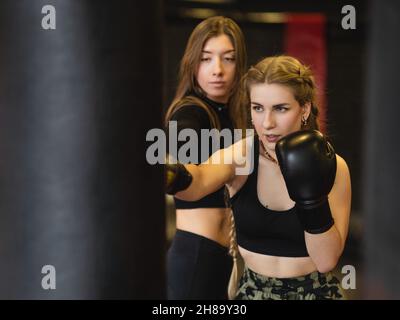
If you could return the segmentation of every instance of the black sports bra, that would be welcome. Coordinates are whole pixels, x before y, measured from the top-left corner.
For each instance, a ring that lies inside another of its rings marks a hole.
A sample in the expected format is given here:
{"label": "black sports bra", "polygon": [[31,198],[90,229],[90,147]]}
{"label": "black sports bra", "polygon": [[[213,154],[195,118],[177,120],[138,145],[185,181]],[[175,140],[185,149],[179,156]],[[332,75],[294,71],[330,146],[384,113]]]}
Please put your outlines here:
{"label": "black sports bra", "polygon": [[304,257],[308,256],[303,230],[297,216],[295,207],[285,211],[274,211],[263,206],[259,200],[257,192],[258,167],[259,159],[259,142],[256,136],[253,144],[254,152],[254,170],[248,177],[245,183],[242,187],[231,199],[232,208],[235,220],[237,240],[238,245],[250,251],[263,254],[275,256],[296,257]]}

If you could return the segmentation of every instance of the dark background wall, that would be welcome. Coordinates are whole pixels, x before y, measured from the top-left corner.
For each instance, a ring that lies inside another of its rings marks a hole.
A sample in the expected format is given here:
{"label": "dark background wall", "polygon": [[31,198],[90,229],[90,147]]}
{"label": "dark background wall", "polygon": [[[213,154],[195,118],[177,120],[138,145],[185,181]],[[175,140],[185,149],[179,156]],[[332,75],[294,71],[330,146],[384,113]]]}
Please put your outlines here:
{"label": "dark background wall", "polygon": [[363,150],[363,209],[365,225],[365,240],[363,244],[363,251],[365,259],[365,297],[369,299],[400,299],[400,235],[399,231],[400,219],[399,193],[400,189],[400,152],[398,145],[399,118],[400,114],[398,94],[399,90],[398,78],[400,67],[400,46],[397,33],[400,28],[400,2],[392,0],[381,1],[373,0],[371,4],[371,26],[368,38],[368,48],[366,98],[366,111]]}

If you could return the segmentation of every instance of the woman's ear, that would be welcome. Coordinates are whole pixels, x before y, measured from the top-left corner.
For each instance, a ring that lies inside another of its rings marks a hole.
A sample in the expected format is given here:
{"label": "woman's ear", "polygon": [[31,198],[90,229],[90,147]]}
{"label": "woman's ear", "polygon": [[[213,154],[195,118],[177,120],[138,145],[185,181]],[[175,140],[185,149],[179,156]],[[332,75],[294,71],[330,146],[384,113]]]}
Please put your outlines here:
{"label": "woman's ear", "polygon": [[307,102],[303,105],[302,110],[303,108],[302,117],[303,118],[307,121],[309,118],[311,111],[311,102]]}

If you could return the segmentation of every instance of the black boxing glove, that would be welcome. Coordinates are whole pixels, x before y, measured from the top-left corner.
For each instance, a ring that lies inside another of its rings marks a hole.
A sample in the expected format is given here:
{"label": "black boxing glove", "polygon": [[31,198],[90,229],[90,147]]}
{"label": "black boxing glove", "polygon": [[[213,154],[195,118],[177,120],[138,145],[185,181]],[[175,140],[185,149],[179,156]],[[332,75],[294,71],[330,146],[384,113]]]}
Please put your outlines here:
{"label": "black boxing glove", "polygon": [[175,164],[171,164],[167,163],[165,166],[166,186],[166,194],[174,195],[178,192],[187,189],[190,185],[192,181],[193,177],[183,164],[179,163]]}
{"label": "black boxing glove", "polygon": [[284,137],[277,142],[275,147],[277,157],[286,185],[290,198],[295,201],[299,219],[305,231],[315,234],[322,233],[330,229],[334,223],[328,201],[328,195],[333,186],[335,180],[337,167],[335,151],[331,145],[319,131],[313,130],[304,130],[292,133]]}

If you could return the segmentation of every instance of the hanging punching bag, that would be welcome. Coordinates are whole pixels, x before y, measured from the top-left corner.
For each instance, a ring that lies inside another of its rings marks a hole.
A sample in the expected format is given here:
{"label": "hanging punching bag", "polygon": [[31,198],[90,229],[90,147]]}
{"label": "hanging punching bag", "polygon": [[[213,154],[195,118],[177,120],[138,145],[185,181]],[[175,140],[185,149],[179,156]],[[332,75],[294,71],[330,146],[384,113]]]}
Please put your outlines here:
{"label": "hanging punching bag", "polygon": [[146,134],[149,129],[161,126],[161,9],[159,0],[141,1],[140,6],[133,1],[77,1],[1,0],[0,5],[0,299],[157,299],[165,297],[164,249],[165,243],[164,199],[161,168],[149,165],[146,160]]}

